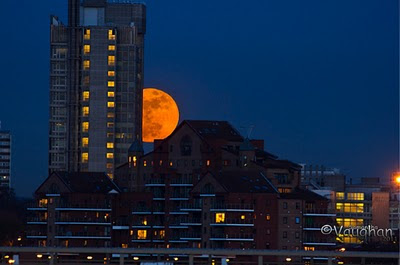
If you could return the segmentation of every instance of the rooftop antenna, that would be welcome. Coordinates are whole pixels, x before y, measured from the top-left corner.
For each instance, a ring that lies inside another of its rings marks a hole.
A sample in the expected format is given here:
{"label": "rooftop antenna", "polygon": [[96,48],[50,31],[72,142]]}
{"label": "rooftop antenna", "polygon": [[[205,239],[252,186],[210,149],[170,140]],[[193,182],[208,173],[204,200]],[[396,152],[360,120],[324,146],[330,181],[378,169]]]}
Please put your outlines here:
{"label": "rooftop antenna", "polygon": [[246,137],[244,137],[250,139],[252,132],[255,126],[256,125],[249,124],[251,125],[246,126],[242,126],[240,127],[243,131],[246,130]]}

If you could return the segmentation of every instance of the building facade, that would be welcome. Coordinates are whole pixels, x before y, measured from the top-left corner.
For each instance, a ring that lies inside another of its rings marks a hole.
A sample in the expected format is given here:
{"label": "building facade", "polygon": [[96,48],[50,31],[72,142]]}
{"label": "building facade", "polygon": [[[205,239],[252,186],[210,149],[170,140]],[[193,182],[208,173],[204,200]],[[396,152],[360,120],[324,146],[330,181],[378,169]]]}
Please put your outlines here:
{"label": "building facade", "polygon": [[76,171],[107,172],[109,176],[113,177],[115,166],[126,162],[128,148],[135,139],[141,140],[142,112],[143,70],[144,41],[146,18],[146,10],[144,5],[131,1],[81,0],[69,0],[69,25],[63,25],[56,16],[52,16],[50,23],[50,45],[51,49],[50,60],[50,99],[49,142],[49,172],[58,171]]}
{"label": "building facade", "polygon": [[11,187],[11,152],[12,142],[11,135],[10,131],[1,131],[0,129],[0,190],[9,190]]}

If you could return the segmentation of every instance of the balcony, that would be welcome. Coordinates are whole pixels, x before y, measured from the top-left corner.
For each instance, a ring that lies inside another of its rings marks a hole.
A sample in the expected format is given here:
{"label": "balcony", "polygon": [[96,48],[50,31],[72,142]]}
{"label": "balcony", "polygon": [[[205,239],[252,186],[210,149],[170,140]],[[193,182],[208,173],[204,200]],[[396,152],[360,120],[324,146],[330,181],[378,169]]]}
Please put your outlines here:
{"label": "balcony", "polygon": [[251,204],[216,204],[211,207],[210,211],[223,212],[254,212],[254,206]]}
{"label": "balcony", "polygon": [[254,237],[253,234],[213,234],[210,239],[210,241],[254,241]]}
{"label": "balcony", "polygon": [[27,224],[30,225],[38,224],[39,225],[43,225],[47,224],[47,219],[43,217],[29,217],[31,218],[27,218]]}
{"label": "balcony", "polygon": [[147,187],[165,187],[165,181],[166,180],[162,179],[152,178],[154,179],[150,179],[145,185]]}
{"label": "balcony", "polygon": [[199,218],[193,218],[189,219],[187,218],[185,219],[181,219],[180,222],[181,225],[190,226],[201,226],[202,224],[201,219]]}
{"label": "balcony", "polygon": [[136,208],[135,206],[132,212],[132,214],[151,214],[151,211],[149,207],[145,206],[137,206]]}
{"label": "balcony", "polygon": [[303,211],[303,216],[307,216],[322,217],[335,217],[336,215],[336,214],[333,210],[324,208],[318,209],[318,208],[316,209],[305,209],[304,213]]}
{"label": "balcony", "polygon": [[47,211],[47,204],[40,204],[36,202],[32,203],[29,203],[27,206],[27,210],[32,211]]}
{"label": "balcony", "polygon": [[182,211],[188,211],[186,212],[193,211],[201,211],[202,209],[201,205],[197,203],[189,203],[185,204],[182,204],[182,205],[179,210]]}
{"label": "balcony", "polygon": [[201,241],[201,235],[198,233],[185,233],[180,236],[180,240],[187,241]]}
{"label": "balcony", "polygon": [[310,246],[308,245],[323,246],[335,246],[336,244],[335,240],[329,237],[327,238],[321,238],[305,237],[303,240],[303,245]]}
{"label": "balcony", "polygon": [[150,238],[146,236],[144,237],[139,237],[136,235],[135,235],[132,240],[132,242],[148,243],[152,242],[151,241]]}
{"label": "balcony", "polygon": [[211,226],[233,226],[250,227],[254,227],[254,224],[252,220],[233,219],[232,219],[227,219],[223,222],[217,223],[211,223]]}
{"label": "balcony", "polygon": [[46,239],[47,237],[47,232],[41,231],[37,232],[39,231],[31,231],[26,233],[26,238],[31,239]]}
{"label": "balcony", "polygon": [[187,179],[180,178],[176,179],[172,179],[170,183],[170,186],[175,187],[192,187],[193,185],[192,181],[191,179]]}
{"label": "balcony", "polygon": [[60,239],[93,239],[106,240],[110,240],[111,238],[110,234],[108,233],[100,233],[82,232],[58,232],[55,238]]}
{"label": "balcony", "polygon": [[110,220],[107,220],[103,218],[60,218],[55,221],[55,224],[62,225],[111,225]]}
{"label": "balcony", "polygon": [[111,206],[107,204],[99,204],[71,203],[64,203],[66,204],[61,204],[56,207],[56,210],[59,211],[98,211],[111,212]]}
{"label": "balcony", "polygon": [[189,200],[189,195],[184,193],[180,193],[174,192],[176,193],[173,193],[170,199],[170,200],[177,201],[182,200],[180,201],[185,201]]}
{"label": "balcony", "polygon": [[151,226],[148,222],[140,221],[142,220],[137,220],[132,223],[132,228],[151,228]]}

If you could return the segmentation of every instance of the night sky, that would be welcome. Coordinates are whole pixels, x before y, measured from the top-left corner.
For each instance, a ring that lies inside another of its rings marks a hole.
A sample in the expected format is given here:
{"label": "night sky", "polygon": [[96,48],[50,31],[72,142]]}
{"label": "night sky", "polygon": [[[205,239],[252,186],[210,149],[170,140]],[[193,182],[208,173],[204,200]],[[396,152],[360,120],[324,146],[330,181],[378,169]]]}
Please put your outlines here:
{"label": "night sky", "polygon": [[[228,120],[238,128],[255,125],[251,138],[264,138],[267,150],[283,158],[300,163],[322,164],[339,168],[348,176],[356,179],[362,177],[377,177],[388,178],[390,172],[397,169],[399,124],[398,119],[399,96],[398,87],[398,0],[283,0],[207,0],[199,1],[177,0],[148,0],[145,70],[145,83],[147,87],[157,87],[171,94],[180,106],[181,119],[211,119]],[[0,117],[4,129],[13,131],[13,186],[19,196],[30,196],[47,174],[49,62],[49,16],[54,13],[67,23],[67,0],[1,1],[0,9],[2,66],[0,73],[1,80]]]}

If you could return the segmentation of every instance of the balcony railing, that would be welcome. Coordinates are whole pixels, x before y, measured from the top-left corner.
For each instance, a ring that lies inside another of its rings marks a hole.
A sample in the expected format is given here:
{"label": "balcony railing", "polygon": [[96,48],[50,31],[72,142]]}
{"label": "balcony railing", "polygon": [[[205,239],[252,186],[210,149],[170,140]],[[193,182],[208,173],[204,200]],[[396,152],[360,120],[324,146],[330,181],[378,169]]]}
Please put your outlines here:
{"label": "balcony railing", "polygon": [[215,204],[211,206],[211,211],[250,211],[254,211],[254,206],[251,204]]}
{"label": "balcony railing", "polygon": [[222,226],[226,225],[227,226],[232,225],[236,225],[241,226],[239,225],[248,226],[254,226],[253,220],[249,220],[235,219],[227,219],[223,222],[215,223],[215,222],[210,225],[217,226]]}
{"label": "balcony railing", "polygon": [[94,223],[107,224],[111,224],[109,218],[108,220],[104,218],[59,218],[54,222],[59,223]]}
{"label": "balcony railing", "polygon": [[180,235],[180,239],[183,240],[201,240],[201,234],[199,233],[184,233]]}
{"label": "balcony railing", "polygon": [[305,215],[321,215],[334,216],[336,214],[334,210],[333,209],[319,208],[316,208],[312,209],[305,209],[303,213]]}
{"label": "balcony railing", "polygon": [[151,212],[150,208],[146,206],[138,206],[133,208],[133,212],[142,213],[144,213]]}
{"label": "balcony railing", "polygon": [[254,235],[252,234],[212,234],[210,240],[220,241],[218,240],[235,241],[253,241],[254,239]]}
{"label": "balcony railing", "polygon": [[28,238],[32,237],[30,238],[35,237],[47,237],[47,232],[45,231],[30,231],[26,233],[26,237]]}
{"label": "balcony railing", "polygon": [[84,232],[67,232],[59,231],[56,236],[56,238],[111,238],[110,233],[102,233]]}
{"label": "balcony railing", "polygon": [[44,217],[28,217],[27,219],[27,223],[46,223],[47,221],[48,220]]}
{"label": "balcony railing", "polygon": [[34,209],[45,210],[47,209],[47,205],[46,204],[42,204],[37,202],[32,202],[27,204],[27,209],[30,210]]}
{"label": "balcony railing", "polygon": [[56,206],[56,210],[65,209],[78,210],[82,209],[87,210],[102,210],[111,211],[111,205],[107,204],[96,204],[78,203],[63,203]]}
{"label": "balcony railing", "polygon": [[180,178],[176,179],[172,179],[170,183],[172,187],[173,186],[181,186],[179,185],[186,186],[193,186],[192,180],[190,179],[185,179]]}
{"label": "balcony railing", "polygon": [[180,224],[183,225],[189,225],[200,224],[200,226],[202,222],[200,218],[183,218],[181,219],[180,220]]}
{"label": "balcony railing", "polygon": [[148,186],[165,186],[165,180],[163,179],[158,179],[155,178],[148,180],[145,185]]}
{"label": "balcony railing", "polygon": [[182,210],[185,211],[201,211],[202,207],[199,203],[184,203],[186,204],[181,204],[180,208],[181,212]]}

